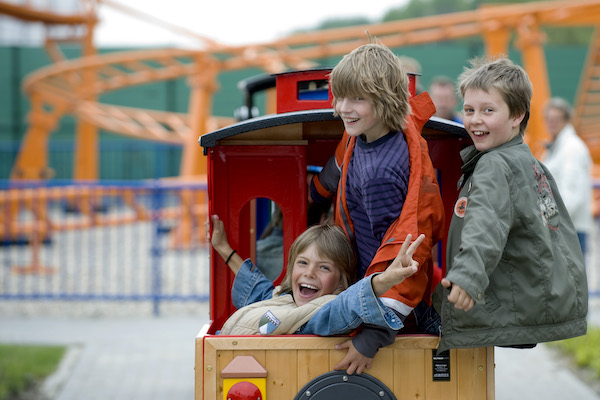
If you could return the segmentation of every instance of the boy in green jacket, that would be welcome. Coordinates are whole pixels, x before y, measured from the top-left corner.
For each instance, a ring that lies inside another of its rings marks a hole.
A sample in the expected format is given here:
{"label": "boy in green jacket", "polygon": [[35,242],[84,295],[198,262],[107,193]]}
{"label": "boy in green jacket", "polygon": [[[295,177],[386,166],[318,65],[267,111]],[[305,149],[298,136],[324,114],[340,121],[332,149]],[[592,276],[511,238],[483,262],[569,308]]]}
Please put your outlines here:
{"label": "boy in green jacket", "polygon": [[588,290],[583,258],[576,233],[553,178],[545,166],[534,157],[522,138],[529,118],[533,88],[525,71],[506,58],[488,62],[474,60],[461,76],[459,90],[463,100],[463,123],[474,144],[461,152],[463,163],[459,197],[454,208],[447,244],[447,275],[436,289],[435,303],[442,317],[442,335],[439,351],[457,347],[512,346],[517,347],[532,347],[539,342],[559,340],[585,334],[587,326]]}

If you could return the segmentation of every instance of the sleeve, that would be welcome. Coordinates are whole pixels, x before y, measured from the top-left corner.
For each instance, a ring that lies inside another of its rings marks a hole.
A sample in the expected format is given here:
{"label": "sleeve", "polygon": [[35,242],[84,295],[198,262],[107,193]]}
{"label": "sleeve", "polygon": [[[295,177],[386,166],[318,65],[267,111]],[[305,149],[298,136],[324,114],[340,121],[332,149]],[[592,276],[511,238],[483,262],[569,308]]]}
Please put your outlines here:
{"label": "sleeve", "polygon": [[347,333],[364,323],[371,325],[382,326],[392,330],[400,330],[403,326],[403,322],[394,311],[383,305],[373,292],[371,280],[376,273],[362,279],[342,292],[333,300],[326,304],[300,329],[298,333],[327,336]]}
{"label": "sleeve", "polygon": [[337,164],[336,157],[332,156],[320,173],[314,176],[311,182],[310,189],[310,194],[313,201],[320,203],[331,199],[336,193],[341,172],[340,166]]}
{"label": "sleeve", "polygon": [[470,193],[468,195],[467,204],[461,236],[460,249],[452,261],[450,270],[446,276],[448,280],[461,286],[477,302],[484,298],[483,294],[489,283],[489,277],[494,271],[500,260],[507,241],[513,217],[513,205],[511,199],[511,187],[512,175],[508,166],[503,162],[495,162],[483,157],[479,161],[473,174]]}
{"label": "sleeve", "polygon": [[337,191],[338,186],[341,174],[343,158],[351,138],[344,132],[341,139],[338,143],[335,151],[319,174],[314,176],[311,182],[310,191],[311,199],[316,202],[322,202],[331,199]]}
{"label": "sleeve", "polygon": [[373,358],[377,353],[379,348],[387,346],[394,343],[398,331],[380,326],[369,325],[365,325],[361,331],[357,335],[352,338],[352,343],[357,350],[365,357]]}
{"label": "sleeve", "polygon": [[256,266],[252,263],[250,259],[246,259],[243,263],[235,277],[232,287],[231,294],[233,305],[239,309],[247,305],[260,301],[272,298],[273,288],[274,290],[273,282],[266,278]]}

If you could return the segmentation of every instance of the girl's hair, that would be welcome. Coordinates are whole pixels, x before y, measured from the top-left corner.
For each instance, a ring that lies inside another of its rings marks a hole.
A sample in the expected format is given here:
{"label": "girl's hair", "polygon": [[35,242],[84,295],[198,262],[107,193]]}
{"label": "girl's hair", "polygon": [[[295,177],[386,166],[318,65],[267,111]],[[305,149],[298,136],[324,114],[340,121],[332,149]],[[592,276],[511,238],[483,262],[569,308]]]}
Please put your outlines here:
{"label": "girl's hair", "polygon": [[500,58],[493,60],[486,58],[475,58],[470,61],[470,68],[466,66],[459,78],[459,90],[460,94],[463,98],[468,89],[479,89],[487,92],[492,88],[496,89],[500,94],[507,105],[511,117],[516,117],[524,114],[525,115],[520,125],[520,134],[523,135],[529,120],[531,99],[533,94],[533,88],[527,74],[523,68],[515,64],[509,58]]}
{"label": "girl's hair", "polygon": [[[342,58],[342,59],[333,69],[330,75],[330,80],[334,109],[338,98],[364,98],[374,106],[375,115],[390,129],[397,131],[404,129],[406,116],[410,114],[409,95],[409,78],[401,61],[389,48],[379,43],[371,43],[360,46]],[[337,111],[333,114],[337,116]]]}
{"label": "girl's hair", "polygon": [[292,291],[292,272],[295,261],[299,254],[306,250],[311,244],[315,244],[318,255],[331,261],[340,272],[341,291],[345,289],[355,280],[356,262],[354,252],[349,240],[341,228],[335,225],[316,225],[309,228],[298,237],[293,243],[290,249],[289,254],[286,274],[281,284],[278,294],[287,293]]}

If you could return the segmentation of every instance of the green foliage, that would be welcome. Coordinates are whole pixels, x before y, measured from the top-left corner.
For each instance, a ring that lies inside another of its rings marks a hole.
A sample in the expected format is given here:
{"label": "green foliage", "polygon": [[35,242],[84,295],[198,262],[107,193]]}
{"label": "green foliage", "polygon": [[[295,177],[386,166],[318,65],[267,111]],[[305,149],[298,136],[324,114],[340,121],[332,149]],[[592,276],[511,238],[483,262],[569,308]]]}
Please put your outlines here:
{"label": "green foliage", "polygon": [[[371,21],[363,16],[340,18],[330,18],[321,22],[313,28],[299,29],[292,33],[299,33],[367,24],[400,20],[452,13],[474,10],[485,5],[520,4],[524,2],[523,0],[409,0],[408,4],[388,10],[378,21]],[[546,32],[548,45],[587,45],[592,35],[592,27],[567,26],[563,27],[547,26],[541,28]],[[466,43],[471,39],[462,39],[455,42]],[[547,0],[525,0],[525,2],[538,2]]]}
{"label": "green foliage", "polygon": [[402,19],[408,19],[435,15],[466,11],[476,8],[471,0],[410,0],[408,4],[403,7],[390,10],[384,15],[382,21],[384,22]]}
{"label": "green foliage", "polygon": [[29,389],[38,382],[49,375],[55,370],[65,351],[65,348],[60,346],[32,346],[10,345],[0,345],[0,400],[7,400],[17,398],[18,394]]}
{"label": "green foliage", "polygon": [[592,369],[595,373],[596,377],[600,379],[600,329],[595,327],[588,327],[588,333],[584,336],[552,343],[552,345],[557,347],[570,356],[578,366]]}
{"label": "green foliage", "polygon": [[336,28],[369,24],[374,23],[365,17],[358,16],[353,18],[330,18],[325,20],[318,25],[317,30],[331,29]]}
{"label": "green foliage", "polygon": [[[382,22],[421,17],[474,10],[483,5],[519,4],[524,2],[523,0],[410,0],[406,5],[388,11],[382,18]],[[592,27],[544,27],[548,39],[547,43],[552,45],[567,44],[588,44],[592,34]],[[545,0],[526,0],[525,2],[536,2]]]}

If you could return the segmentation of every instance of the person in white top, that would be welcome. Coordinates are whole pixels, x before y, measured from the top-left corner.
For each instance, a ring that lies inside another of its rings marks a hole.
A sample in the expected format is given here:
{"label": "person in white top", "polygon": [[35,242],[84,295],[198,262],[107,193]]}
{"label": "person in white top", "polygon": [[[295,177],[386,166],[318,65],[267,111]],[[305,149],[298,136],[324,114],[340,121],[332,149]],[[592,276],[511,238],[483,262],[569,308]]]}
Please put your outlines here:
{"label": "person in white top", "polygon": [[555,179],[560,193],[576,229],[581,245],[584,258],[586,255],[586,244],[587,236],[593,228],[592,201],[592,160],[587,146],[577,134],[571,122],[572,108],[568,102],[561,98],[556,97],[549,100],[544,109],[544,118],[551,142],[547,146],[547,151],[542,161],[547,167]]}

